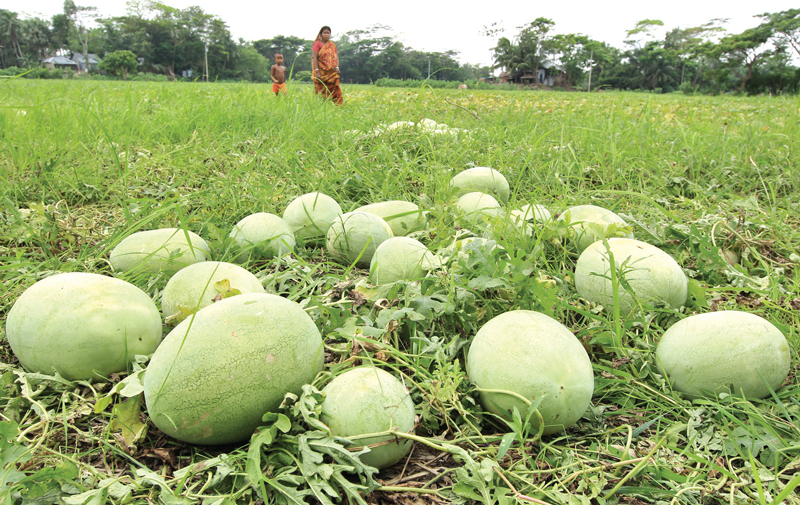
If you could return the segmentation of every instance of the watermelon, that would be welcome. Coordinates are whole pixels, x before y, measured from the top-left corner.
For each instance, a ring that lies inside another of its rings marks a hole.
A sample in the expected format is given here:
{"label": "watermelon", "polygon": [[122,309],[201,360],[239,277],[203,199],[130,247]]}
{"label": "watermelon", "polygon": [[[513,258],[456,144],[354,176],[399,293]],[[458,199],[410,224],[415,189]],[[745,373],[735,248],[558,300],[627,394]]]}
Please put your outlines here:
{"label": "watermelon", "polygon": [[171,277],[161,294],[162,315],[166,317],[181,313],[188,314],[212,304],[215,298],[225,298],[234,290],[240,294],[251,293],[264,293],[263,286],[257,277],[242,267],[231,263],[208,261],[188,266]]}
{"label": "watermelon", "polygon": [[487,167],[474,167],[461,172],[452,178],[449,184],[454,191],[453,195],[459,197],[472,192],[482,192],[490,195],[504,203],[508,202],[510,194],[510,190],[508,182],[504,176],[497,170]]}
{"label": "watermelon", "polygon": [[783,333],[769,321],[755,314],[739,311],[719,311],[690,316],[674,324],[663,334],[656,348],[656,360],[662,373],[674,389],[692,398],[718,395],[723,393],[741,395],[747,398],[766,398],[779,389],[789,374],[791,363],[791,350]]}
{"label": "watermelon", "polygon": [[[634,239],[620,238],[610,238],[608,242],[608,250],[602,241],[594,242],[582,252],[576,264],[575,275],[575,288],[582,297],[591,302],[604,305],[609,308],[613,307],[613,285],[611,281],[610,254],[614,257],[618,279],[624,280],[619,285],[619,302],[622,313],[631,313],[637,306],[634,297],[645,304],[657,301],[663,302],[674,308],[679,308],[685,304],[688,294],[688,280],[682,269],[674,259],[665,252],[654,246]],[[625,289],[626,282],[633,292]]]}
{"label": "watermelon", "polygon": [[168,334],[151,359],[145,375],[144,394],[149,417],[161,431],[176,439],[195,444],[226,444],[246,441],[261,423],[262,417],[266,412],[277,412],[286,393],[300,394],[303,385],[311,383],[324,364],[324,351],[321,336],[313,321],[298,304],[276,295],[261,293],[250,293],[227,298],[202,309],[178,325]]}
{"label": "watermelon", "polygon": [[57,274],[40,280],[23,292],[11,309],[6,320],[6,335],[10,346],[22,365],[30,370],[50,375],[57,373],[69,380],[101,380],[113,373],[123,372],[136,355],[147,355],[153,353],[161,340],[162,334],[161,317],[152,299],[139,288],[123,280],[97,274],[76,272]]}
{"label": "watermelon", "polygon": [[282,218],[273,214],[262,212],[247,215],[235,225],[229,235],[233,239],[241,252],[234,258],[234,262],[243,263],[252,258],[264,258],[269,259],[292,252],[295,246],[295,238],[292,229]]}
{"label": "watermelon", "polygon": [[617,237],[634,238],[629,226],[622,218],[610,210],[594,205],[579,205],[568,209],[558,217],[558,221],[563,221],[568,223],[573,232],[573,239],[579,252],[581,252],[594,242],[606,238]]}
{"label": "watermelon", "polygon": [[305,194],[293,200],[284,210],[283,218],[292,230],[296,239],[312,244],[323,244],[328,230],[336,218],[343,213],[339,204],[332,198],[320,192],[314,192]]}
{"label": "watermelon", "polygon": [[[483,325],[472,340],[466,361],[467,373],[471,381],[481,389],[492,390],[480,392],[481,405],[491,413],[511,421],[514,407],[524,416],[529,405],[516,396],[501,391],[513,392],[532,402],[542,398],[539,410],[544,422],[543,434],[557,433],[577,422],[589,406],[593,392],[594,381],[591,363],[584,348],[576,337],[561,323],[542,313],[523,310],[514,310],[496,316]],[[535,414],[531,419],[534,427],[538,429],[540,424]]]}
{"label": "watermelon", "polygon": [[460,211],[464,213],[468,220],[473,222],[478,221],[483,217],[488,217],[499,216],[501,209],[501,205],[495,198],[487,194],[479,192],[471,192],[460,197],[457,202],[457,206]]}
{"label": "watermelon", "polygon": [[[320,420],[327,425],[335,436],[346,438],[392,430],[409,434],[415,426],[415,406],[408,392],[401,382],[391,374],[381,369],[369,367],[362,367],[349,370],[334,378],[323,390],[325,394]],[[357,448],[374,444],[384,444],[371,448],[369,452],[360,456],[365,464],[378,468],[385,468],[396,463],[409,453],[412,444],[410,440],[389,435],[354,439]]]}
{"label": "watermelon", "polygon": [[123,239],[110,253],[110,262],[113,269],[118,272],[145,273],[155,274],[161,272],[173,273],[191,264],[208,260],[211,254],[208,244],[198,235],[190,231],[174,228],[166,228],[153,230],[136,232]]}
{"label": "watermelon", "polygon": [[417,280],[424,277],[424,270],[433,268],[437,263],[433,255],[423,243],[408,237],[392,237],[381,243],[376,250],[370,264],[370,279],[373,284],[380,285],[402,280],[409,281]]}
{"label": "watermelon", "polygon": [[404,236],[414,231],[422,230],[425,226],[425,216],[427,212],[421,211],[418,205],[410,202],[394,200],[374,203],[357,208],[356,211],[367,212],[375,214],[384,219],[391,228],[394,236]]}
{"label": "watermelon", "polygon": [[355,262],[358,267],[368,267],[377,248],[381,243],[393,236],[391,228],[383,219],[373,213],[354,211],[338,216],[328,230],[326,248],[329,254],[335,259],[347,264]]}

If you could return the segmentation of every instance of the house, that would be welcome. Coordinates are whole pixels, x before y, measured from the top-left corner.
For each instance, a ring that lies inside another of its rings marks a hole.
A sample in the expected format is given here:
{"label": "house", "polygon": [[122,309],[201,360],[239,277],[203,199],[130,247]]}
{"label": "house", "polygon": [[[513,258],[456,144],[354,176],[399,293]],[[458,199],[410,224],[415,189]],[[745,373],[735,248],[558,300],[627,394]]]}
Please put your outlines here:
{"label": "house", "polygon": [[75,71],[79,70],[78,69],[78,64],[74,61],[66,57],[62,56],[53,56],[42,61],[45,67],[49,69],[67,69]]}
{"label": "house", "polygon": [[[82,72],[87,72],[86,67],[84,55],[85,54],[73,52],[71,59],[76,62],[78,66],[78,70]],[[101,60],[96,54],[92,53],[88,53],[89,68],[93,72],[98,72],[98,67]]]}
{"label": "house", "polygon": [[547,86],[553,86],[556,77],[552,72],[555,66],[554,63],[548,60],[544,60],[540,65],[536,72],[529,70],[517,70],[511,73],[505,71],[500,74],[499,79],[499,83],[513,83],[531,86],[532,85],[541,84]]}
{"label": "house", "polygon": [[553,76],[555,64],[549,60],[544,60],[537,71],[537,82],[546,86],[553,86],[555,81],[556,76],[554,74]]}

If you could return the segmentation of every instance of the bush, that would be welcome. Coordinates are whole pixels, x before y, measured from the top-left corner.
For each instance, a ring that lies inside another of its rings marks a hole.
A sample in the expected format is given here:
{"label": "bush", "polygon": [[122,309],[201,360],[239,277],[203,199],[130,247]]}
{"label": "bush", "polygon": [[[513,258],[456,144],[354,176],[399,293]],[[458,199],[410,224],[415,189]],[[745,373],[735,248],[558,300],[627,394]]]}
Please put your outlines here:
{"label": "bush", "polygon": [[6,69],[0,69],[0,76],[14,77],[19,76],[31,79],[58,79],[71,78],[73,72],[69,70],[55,69],[50,69],[42,67],[30,68],[10,67]]}
{"label": "bush", "polygon": [[135,54],[128,50],[118,50],[105,55],[104,59],[99,63],[99,69],[105,72],[116,75],[123,78],[123,80],[127,80],[128,74],[132,74],[136,71],[138,64],[137,58]]}
{"label": "bush", "polygon": [[469,89],[487,90],[492,89],[496,89],[497,85],[491,84],[486,82],[480,81],[474,79],[465,82]]}
{"label": "bush", "polygon": [[692,83],[687,81],[683,83],[678,87],[679,91],[686,95],[694,95],[697,91],[696,87],[691,84]]}
{"label": "bush", "polygon": [[167,75],[163,74],[157,74],[149,72],[139,72],[131,78],[132,81],[155,82],[167,82],[171,80]]}

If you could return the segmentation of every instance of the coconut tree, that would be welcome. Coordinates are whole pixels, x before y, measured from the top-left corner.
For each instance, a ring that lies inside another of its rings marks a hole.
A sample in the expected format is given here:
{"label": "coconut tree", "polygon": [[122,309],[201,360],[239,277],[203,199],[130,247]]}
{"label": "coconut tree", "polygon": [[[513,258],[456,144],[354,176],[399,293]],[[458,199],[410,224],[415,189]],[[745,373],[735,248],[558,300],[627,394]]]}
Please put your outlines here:
{"label": "coconut tree", "polygon": [[23,40],[22,48],[25,58],[28,62],[38,62],[45,58],[51,47],[51,31],[47,22],[39,18],[29,18],[21,21],[20,26],[21,39]]}
{"label": "coconut tree", "polygon": [[523,54],[522,62],[518,67],[528,70],[536,71],[545,59],[548,45],[548,38],[547,34],[555,24],[553,21],[547,18],[540,17],[522,29],[519,35],[519,46]]}
{"label": "coconut tree", "polygon": [[19,40],[20,22],[16,12],[0,9],[0,64],[5,68],[19,64],[24,60]]}
{"label": "coconut tree", "polygon": [[519,62],[518,53],[519,48],[515,45],[507,37],[501,37],[498,41],[497,45],[493,48],[494,60],[494,68],[504,68],[505,70],[510,72],[514,70]]}

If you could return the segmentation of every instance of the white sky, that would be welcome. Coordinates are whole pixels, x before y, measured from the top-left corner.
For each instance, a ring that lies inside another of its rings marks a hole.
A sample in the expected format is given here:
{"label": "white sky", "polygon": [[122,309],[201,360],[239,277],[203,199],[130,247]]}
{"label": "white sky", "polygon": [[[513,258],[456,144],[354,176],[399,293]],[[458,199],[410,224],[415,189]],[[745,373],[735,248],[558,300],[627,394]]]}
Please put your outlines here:
{"label": "white sky", "polygon": [[[627,31],[644,19],[659,19],[665,23],[664,30],[655,34],[661,39],[665,32],[676,27],[686,28],[701,25],[715,18],[730,18],[727,27],[730,33],[737,33],[759,24],[761,20],[752,16],[766,12],[777,12],[797,7],[797,0],[765,0],[754,2],[727,2],[704,0],[673,0],[662,2],[647,1],[587,0],[540,2],[533,0],[502,0],[488,3],[469,0],[402,0],[398,1],[334,0],[327,2],[315,2],[307,0],[279,0],[264,2],[249,0],[161,0],[164,4],[181,9],[194,5],[200,6],[206,13],[216,15],[227,23],[235,41],[241,38],[250,41],[282,35],[312,39],[322,25],[332,26],[334,39],[344,32],[380,24],[392,27],[387,33],[413,49],[434,52],[459,50],[459,62],[492,65],[492,49],[499,35],[492,38],[480,35],[484,27],[496,23],[505,28],[504,36],[511,38],[519,32],[518,27],[543,16],[556,22],[553,33],[582,33],[623,50]],[[0,0],[0,8],[20,13],[21,17],[34,16],[48,18],[63,11],[63,0],[27,0],[11,4],[11,0]],[[125,15],[126,0],[75,0],[77,6],[95,6],[102,16]]]}

